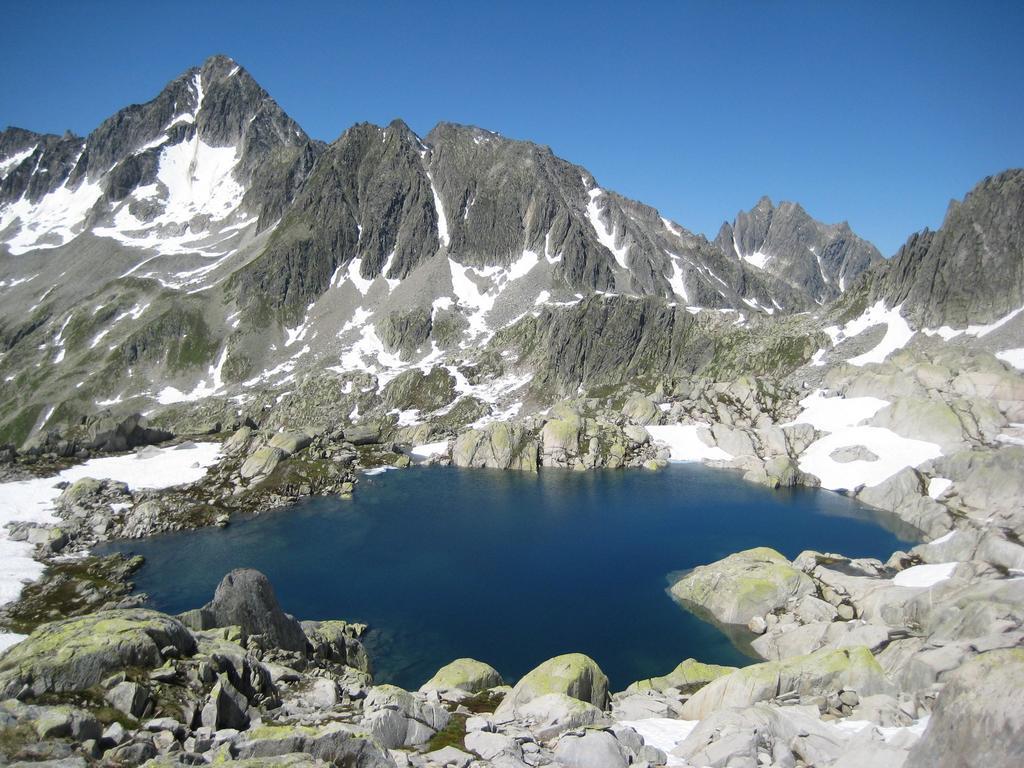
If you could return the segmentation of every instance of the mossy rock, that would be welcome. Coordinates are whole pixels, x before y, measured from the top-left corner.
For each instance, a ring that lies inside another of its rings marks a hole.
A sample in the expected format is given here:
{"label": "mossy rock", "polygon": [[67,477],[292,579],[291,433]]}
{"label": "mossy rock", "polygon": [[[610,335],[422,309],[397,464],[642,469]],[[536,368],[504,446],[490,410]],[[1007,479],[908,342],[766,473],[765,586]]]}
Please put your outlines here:
{"label": "mossy rock", "polygon": [[182,656],[190,655],[196,651],[195,639],[180,621],[164,614],[144,609],[103,611],[82,617],[44,624],[0,658],[0,695],[16,696],[26,689],[35,695],[51,692],[78,691],[87,689],[114,673],[129,668],[154,668],[163,663],[161,649],[171,646]]}
{"label": "mossy rock", "polygon": [[525,675],[514,687],[495,712],[495,718],[500,721],[513,718],[519,707],[545,694],[560,693],[591,704],[603,710],[608,702],[608,679],[594,660],[582,653],[571,653],[549,659]]}
{"label": "mossy rock", "polygon": [[678,689],[685,694],[692,694],[707,684],[719,678],[736,671],[735,667],[707,664],[688,658],[682,662],[671,672],[667,675],[637,681],[628,686],[626,691],[630,693],[652,690],[661,692],[673,688]]}
{"label": "mossy rock", "polygon": [[521,425],[502,422],[494,422],[481,429],[473,430],[460,434],[456,440],[452,452],[453,463],[457,466],[468,467],[484,467],[536,471],[538,464],[538,445],[536,439]]}
{"label": "mossy rock", "polygon": [[421,692],[435,691],[460,690],[472,693],[477,693],[503,684],[503,680],[498,672],[488,664],[469,658],[460,658],[439,669],[437,673],[420,688]]}
{"label": "mossy rock", "polygon": [[688,608],[694,607],[709,614],[718,623],[733,625],[746,625],[754,616],[762,616],[784,606],[788,600],[815,593],[814,583],[807,575],[792,566],[784,556],[771,548],[760,547],[733,554],[712,564],[695,568],[671,586],[671,595]]}
{"label": "mossy rock", "polygon": [[866,647],[852,647],[837,650],[823,649],[810,654],[746,667],[714,680],[696,692],[684,705],[680,717],[689,720],[699,720],[720,709],[746,707],[792,691],[802,695],[827,695],[844,691],[854,691],[862,698],[877,694],[893,694],[895,689],[878,662]]}

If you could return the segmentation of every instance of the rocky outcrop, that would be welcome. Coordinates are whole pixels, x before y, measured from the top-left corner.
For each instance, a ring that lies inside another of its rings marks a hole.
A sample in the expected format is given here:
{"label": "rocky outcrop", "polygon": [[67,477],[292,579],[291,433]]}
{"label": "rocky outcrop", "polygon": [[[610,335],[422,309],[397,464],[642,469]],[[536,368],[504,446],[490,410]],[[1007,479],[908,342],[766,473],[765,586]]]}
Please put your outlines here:
{"label": "rocky outcrop", "polygon": [[713,681],[696,692],[684,705],[682,711],[682,719],[699,720],[718,710],[734,707],[744,707],[782,697],[819,696],[850,691],[862,696],[893,692],[895,688],[887,678],[883,669],[866,648],[849,648],[840,650],[822,650],[806,656],[795,657],[777,662],[767,662],[743,668]]}
{"label": "rocky outcrop", "polygon": [[987,324],[1024,305],[1024,271],[1020,257],[1024,247],[1024,170],[1014,169],[982,180],[962,201],[951,203],[941,227],[937,232],[926,231],[911,236],[875,282],[874,293],[892,306],[901,305],[904,313],[920,327],[937,328],[943,325],[961,329],[971,324]]}
{"label": "rocky outcrop", "polygon": [[475,429],[459,435],[452,449],[452,461],[456,466],[536,471],[538,466],[538,445],[536,439],[521,425],[499,422],[494,422],[480,429]]}
{"label": "rocky outcrop", "polygon": [[262,635],[270,645],[292,651],[304,651],[307,643],[306,635],[298,621],[281,610],[270,582],[264,574],[251,569],[236,569],[227,574],[217,587],[213,600],[202,608],[183,615],[184,619],[197,630],[215,627],[239,626],[246,635]]}
{"label": "rocky outcrop", "polygon": [[1024,744],[1019,737],[1024,725],[1016,694],[1024,684],[1024,650],[1017,648],[984,653],[965,664],[950,675],[926,729],[920,740],[911,750],[906,762],[907,768],[950,768],[963,765],[990,766],[994,768],[1010,768],[1024,764]]}
{"label": "rocky outcrop", "polygon": [[149,610],[134,609],[126,611],[105,611],[43,625],[33,632],[28,638],[0,657],[0,691],[5,696],[23,695],[27,691],[37,696],[49,693],[86,690],[117,671],[130,667],[153,668],[159,666],[167,656],[189,655],[195,651],[195,640],[183,624],[175,619]]}
{"label": "rocky outcrop", "polygon": [[815,592],[814,585],[810,578],[794,567],[779,553],[769,548],[761,547],[737,553],[710,565],[698,567],[674,583],[670,590],[674,598],[709,615],[722,624],[745,625],[755,616],[760,617],[784,606],[789,601]]}

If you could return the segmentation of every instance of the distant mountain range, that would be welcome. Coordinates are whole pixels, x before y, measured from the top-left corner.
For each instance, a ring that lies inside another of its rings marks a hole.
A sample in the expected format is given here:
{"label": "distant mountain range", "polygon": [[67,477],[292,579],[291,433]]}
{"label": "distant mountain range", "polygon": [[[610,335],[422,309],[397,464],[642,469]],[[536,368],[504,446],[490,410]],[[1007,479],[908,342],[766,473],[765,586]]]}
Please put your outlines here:
{"label": "distant mountain range", "polygon": [[[236,62],[217,55],[172,81],[154,100],[113,114],[87,137],[44,135],[12,127],[0,133],[0,420],[11,440],[103,407],[145,408],[215,395],[247,398],[257,391],[286,388],[305,371],[368,372],[383,384],[409,368],[464,364],[525,318],[548,318],[544,344],[572,312],[596,322],[591,302],[632,296],[684,320],[730,313],[729,326],[756,327],[807,312],[826,314],[830,304],[859,291],[895,306],[920,325],[984,323],[1024,304],[1021,227],[1024,216],[1023,171],[1012,171],[987,180],[950,211],[941,230],[914,235],[890,263],[845,223],[829,225],[814,220],[797,204],[761,200],[708,240],[661,216],[657,210],[603,188],[591,173],[540,146],[473,127],[442,123],[420,138],[403,123],[354,125],[329,145],[311,139]],[[591,328],[570,323],[571,334],[588,334]]]}

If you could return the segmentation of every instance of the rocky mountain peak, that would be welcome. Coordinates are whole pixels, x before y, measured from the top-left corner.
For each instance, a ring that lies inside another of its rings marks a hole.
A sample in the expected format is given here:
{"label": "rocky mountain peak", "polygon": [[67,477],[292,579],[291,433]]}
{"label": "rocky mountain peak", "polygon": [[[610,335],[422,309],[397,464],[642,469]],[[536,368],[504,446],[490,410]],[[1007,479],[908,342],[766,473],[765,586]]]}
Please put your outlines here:
{"label": "rocky mountain peak", "polygon": [[893,259],[885,265],[874,289],[876,297],[884,299],[890,306],[901,305],[905,314],[921,326],[962,328],[972,324],[993,322],[1024,306],[1024,169],[1011,169],[982,180],[959,202],[951,202],[942,225],[935,233],[925,230],[910,237]]}

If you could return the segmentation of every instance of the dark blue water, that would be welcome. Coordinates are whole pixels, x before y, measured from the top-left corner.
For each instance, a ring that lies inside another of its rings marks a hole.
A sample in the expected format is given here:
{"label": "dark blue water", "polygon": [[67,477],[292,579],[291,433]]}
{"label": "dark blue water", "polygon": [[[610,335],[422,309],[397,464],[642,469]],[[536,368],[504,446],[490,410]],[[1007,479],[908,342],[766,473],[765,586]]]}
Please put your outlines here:
{"label": "dark blue water", "polygon": [[154,608],[173,613],[204,605],[227,570],[249,566],[267,573],[285,610],[302,619],[338,618],[369,623],[373,629],[367,641],[377,680],[415,689],[451,659],[467,656],[487,661],[512,681],[548,657],[578,650],[596,658],[617,691],[633,680],[666,673],[686,657],[736,666],[750,662],[717,629],[678,608],[666,592],[668,573],[707,563],[744,548],[768,544],[792,558],[805,548],[884,558],[902,546],[898,538],[879,525],[872,513],[845,496],[809,489],[773,491],[741,481],[734,473],[683,463],[659,472],[546,470],[539,474],[420,466],[364,479],[353,499],[315,498],[281,511],[232,523],[227,529],[207,529],[123,543],[107,548],[144,555],[146,563],[136,576],[137,588],[149,594]]}

